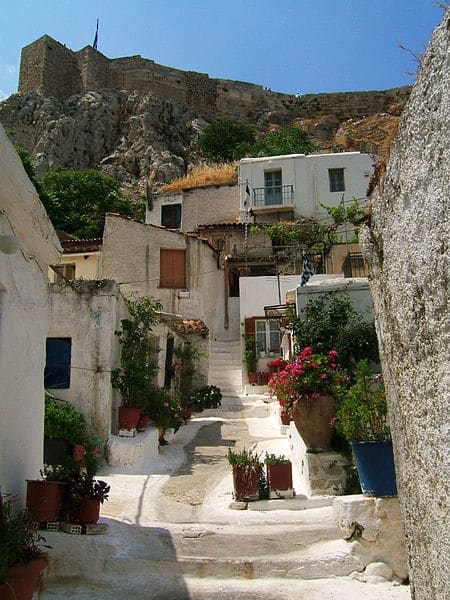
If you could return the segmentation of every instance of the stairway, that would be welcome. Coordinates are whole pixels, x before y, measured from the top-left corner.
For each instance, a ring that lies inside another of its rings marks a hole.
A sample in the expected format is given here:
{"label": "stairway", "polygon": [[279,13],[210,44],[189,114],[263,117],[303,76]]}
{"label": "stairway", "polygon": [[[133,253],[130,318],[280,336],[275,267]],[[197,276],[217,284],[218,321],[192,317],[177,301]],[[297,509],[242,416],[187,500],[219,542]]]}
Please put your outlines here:
{"label": "stairway", "polygon": [[211,340],[209,348],[209,366],[208,381],[209,385],[214,385],[220,388],[224,397],[235,397],[242,393],[242,371],[241,344],[239,339],[230,341],[217,341]]}
{"label": "stairway", "polygon": [[211,340],[209,350],[209,366],[208,381],[209,385],[215,385],[220,388],[223,396],[220,409],[210,409],[204,412],[202,416],[220,416],[224,418],[243,418],[256,417],[260,418],[269,416],[271,411],[268,396],[263,394],[246,395],[242,383],[242,377],[241,344],[239,339],[230,341],[221,341]]}

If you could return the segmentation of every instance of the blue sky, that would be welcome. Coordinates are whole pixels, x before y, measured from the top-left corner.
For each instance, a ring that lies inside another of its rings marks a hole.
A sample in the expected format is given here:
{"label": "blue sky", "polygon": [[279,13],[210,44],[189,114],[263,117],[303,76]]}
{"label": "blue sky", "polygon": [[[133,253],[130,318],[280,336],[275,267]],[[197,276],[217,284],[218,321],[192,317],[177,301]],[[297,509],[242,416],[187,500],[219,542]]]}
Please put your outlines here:
{"label": "blue sky", "polygon": [[413,79],[408,73],[415,71],[416,65],[411,55],[397,46],[401,44],[417,54],[422,53],[435,27],[440,21],[443,13],[434,0],[107,0],[3,0],[0,15],[0,100],[16,92],[21,48],[46,33],[76,51],[93,42],[96,19],[100,20],[98,49],[110,58],[138,54],[169,66],[206,73],[211,76],[253,82],[285,93],[309,93],[384,89],[412,83]]}

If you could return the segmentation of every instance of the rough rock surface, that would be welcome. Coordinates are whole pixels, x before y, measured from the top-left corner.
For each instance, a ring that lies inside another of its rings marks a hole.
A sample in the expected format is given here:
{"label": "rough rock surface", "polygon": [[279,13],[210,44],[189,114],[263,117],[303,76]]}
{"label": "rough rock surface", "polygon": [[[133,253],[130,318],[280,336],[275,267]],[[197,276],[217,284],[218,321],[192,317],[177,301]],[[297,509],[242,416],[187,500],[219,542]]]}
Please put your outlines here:
{"label": "rough rock surface", "polygon": [[[48,170],[61,166],[73,169],[98,167],[105,173],[122,181],[129,194],[136,196],[145,193],[147,183],[156,188],[186,174],[187,170],[200,161],[193,149],[194,142],[208,124],[201,114],[193,112],[179,101],[161,98],[150,93],[108,90],[99,90],[74,95],[63,101],[53,98],[46,98],[33,92],[13,95],[0,104],[0,121],[5,127],[14,131],[14,142],[27,148],[32,154],[39,177]],[[305,128],[325,152],[360,151],[384,155],[396,129],[403,102],[399,100],[388,108],[389,112],[363,118],[359,116],[348,120],[329,114],[296,120],[296,124]],[[261,132],[275,123],[269,112],[263,126],[256,125]]]}
{"label": "rough rock surface", "polygon": [[450,495],[449,462],[449,422],[448,413],[450,393],[449,363],[450,331],[449,257],[450,105],[450,9],[447,9],[442,23],[435,31],[422,63],[418,79],[401,119],[398,135],[392,148],[385,178],[374,193],[372,225],[363,232],[365,251],[371,270],[371,286],[378,322],[383,370],[386,382],[394,446],[398,486],[408,548],[412,598],[416,600],[445,600],[450,588],[450,524],[448,501]]}
{"label": "rough rock surface", "polygon": [[0,120],[5,127],[14,130],[14,142],[25,147],[32,153],[39,177],[48,170],[60,166],[75,169],[98,167],[104,172],[126,183],[147,182],[166,183],[185,174],[188,160],[188,150],[197,131],[206,125],[198,116],[175,100],[162,99],[152,95],[110,90],[99,90],[75,95],[62,102],[54,98],[45,98],[34,93],[16,94],[0,104]]}

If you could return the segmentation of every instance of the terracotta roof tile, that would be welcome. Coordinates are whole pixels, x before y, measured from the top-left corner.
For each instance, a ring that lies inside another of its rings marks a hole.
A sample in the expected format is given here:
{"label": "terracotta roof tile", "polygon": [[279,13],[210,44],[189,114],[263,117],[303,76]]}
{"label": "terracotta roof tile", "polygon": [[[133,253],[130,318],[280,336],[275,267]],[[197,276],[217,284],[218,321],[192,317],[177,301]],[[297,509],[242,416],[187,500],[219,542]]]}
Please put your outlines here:
{"label": "terracotta roof tile", "polygon": [[187,319],[183,319],[182,323],[175,323],[174,326],[177,331],[182,334],[199,334],[203,336],[207,336],[209,334],[209,330],[205,323],[201,320]]}

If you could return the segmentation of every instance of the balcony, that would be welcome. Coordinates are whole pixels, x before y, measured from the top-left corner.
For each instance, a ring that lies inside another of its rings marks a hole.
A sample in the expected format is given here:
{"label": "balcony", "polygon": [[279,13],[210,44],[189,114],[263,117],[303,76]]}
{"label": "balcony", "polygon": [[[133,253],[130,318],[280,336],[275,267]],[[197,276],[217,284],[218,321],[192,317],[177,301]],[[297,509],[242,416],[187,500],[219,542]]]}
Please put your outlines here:
{"label": "balcony", "polygon": [[264,209],[269,210],[293,210],[294,192],[292,185],[281,185],[279,186],[265,187],[253,189],[252,208],[256,210]]}

